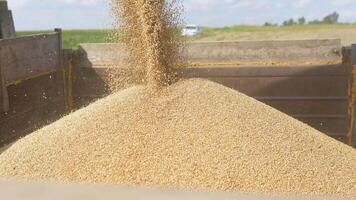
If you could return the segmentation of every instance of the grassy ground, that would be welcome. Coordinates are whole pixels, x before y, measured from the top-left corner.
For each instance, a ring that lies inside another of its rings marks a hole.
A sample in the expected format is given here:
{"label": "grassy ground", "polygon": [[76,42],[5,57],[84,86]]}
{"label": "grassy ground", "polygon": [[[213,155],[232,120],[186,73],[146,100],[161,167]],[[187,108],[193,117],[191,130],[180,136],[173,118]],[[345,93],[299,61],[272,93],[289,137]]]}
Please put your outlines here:
{"label": "grassy ground", "polygon": [[[109,35],[110,31],[108,30],[64,30],[63,33],[63,48],[77,48],[79,43],[101,43],[110,42]],[[17,33],[19,36],[36,34],[54,32],[52,31],[21,31]]]}
{"label": "grassy ground", "polygon": [[287,40],[310,39],[327,39],[334,38],[341,39],[343,45],[349,45],[356,42],[356,24],[336,24],[334,25],[308,25],[286,26],[280,26],[282,27],[274,26],[235,26],[220,28],[205,28],[203,34],[192,40],[207,41],[215,41],[238,40],[244,41],[249,40]]}
{"label": "grassy ground", "polygon": [[[348,45],[352,43],[356,43],[356,24],[336,24],[334,25],[308,25],[286,26],[279,27],[277,26],[234,26],[219,28],[209,28],[207,27],[203,28],[203,34],[198,37],[190,38],[190,40],[197,41],[215,41],[238,40],[263,40],[286,39],[307,39],[338,38],[342,39],[343,45]],[[76,48],[81,43],[97,43],[110,42],[109,36],[110,30],[63,30],[63,44],[64,48]],[[48,31],[23,31],[18,33],[18,35],[27,35],[50,32]]]}

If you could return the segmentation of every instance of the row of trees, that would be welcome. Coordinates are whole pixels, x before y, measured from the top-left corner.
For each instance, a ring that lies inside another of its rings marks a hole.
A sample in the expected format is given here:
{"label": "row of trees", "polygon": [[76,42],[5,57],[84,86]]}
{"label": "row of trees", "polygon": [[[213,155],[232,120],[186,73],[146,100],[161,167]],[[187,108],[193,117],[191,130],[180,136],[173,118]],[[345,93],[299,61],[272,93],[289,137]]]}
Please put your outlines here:
{"label": "row of trees", "polygon": [[[285,26],[299,25],[312,24],[336,24],[340,22],[338,21],[340,16],[337,12],[334,12],[324,17],[323,19],[319,20],[314,20],[307,22],[307,20],[305,17],[301,17],[296,20],[295,20],[292,18],[283,22],[282,25]],[[268,26],[276,26],[279,24],[274,24],[267,22],[263,25]]]}

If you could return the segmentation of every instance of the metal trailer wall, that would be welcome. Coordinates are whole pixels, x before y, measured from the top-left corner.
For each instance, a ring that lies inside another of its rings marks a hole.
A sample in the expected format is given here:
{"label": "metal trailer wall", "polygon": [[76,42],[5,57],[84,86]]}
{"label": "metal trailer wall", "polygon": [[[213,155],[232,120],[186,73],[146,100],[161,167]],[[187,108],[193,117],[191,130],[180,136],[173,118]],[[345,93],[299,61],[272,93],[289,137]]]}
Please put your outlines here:
{"label": "metal trailer wall", "polygon": [[[62,60],[61,35],[61,30],[55,30],[58,31],[54,33],[22,37],[18,38],[0,40],[0,66],[3,82],[2,87],[3,89],[1,93],[3,98],[2,107],[4,112],[0,112],[0,146],[13,141],[54,120],[59,118],[64,112],[64,94],[63,73],[61,64]],[[9,103],[8,109],[4,109],[4,101]]]}
{"label": "metal trailer wall", "polygon": [[6,85],[3,75],[3,73],[0,66],[0,113],[3,112],[7,112],[9,109],[8,95],[6,87]]}
{"label": "metal trailer wall", "polygon": [[4,0],[0,1],[0,38],[3,39],[8,38],[12,38],[16,36],[16,34],[13,17],[12,15],[12,11],[8,9],[8,6],[7,1],[2,1]]}
{"label": "metal trailer wall", "polygon": [[[0,145],[10,142],[58,118],[70,109],[78,109],[97,99],[108,95],[108,84],[111,78],[110,74],[120,75],[120,71],[125,71],[126,53],[118,44],[86,44],[81,46],[78,51],[62,51],[61,44],[61,36],[60,31],[56,33],[19,38],[12,40],[0,40],[1,59],[0,64],[2,78],[7,89],[0,93],[10,104],[10,110],[4,114],[0,114]],[[350,122],[348,120],[348,88],[350,72],[348,65],[336,65],[298,66],[219,66],[199,67],[182,69],[185,78],[197,77],[210,79],[236,89],[303,121],[333,137],[346,141]],[[272,47],[278,50],[278,46],[285,50],[289,44],[299,51],[290,51],[289,57],[293,60],[305,61],[312,57],[316,59],[331,61],[342,58],[334,52],[340,51],[339,40],[320,40],[308,42],[321,45],[319,48],[323,47],[322,52],[329,52],[320,54],[319,50],[300,41],[288,41],[278,42]],[[223,46],[235,46],[229,48],[239,48],[236,42],[232,44],[218,43],[219,48],[211,55],[206,55],[206,60],[216,60],[218,54],[222,60],[226,59]],[[279,58],[277,53],[272,56],[259,58],[260,60],[267,59],[283,59],[284,54]],[[202,45],[204,49],[213,48],[212,42],[208,46]],[[304,48],[306,53],[304,58],[299,55]],[[249,44],[243,44],[251,49],[256,43]],[[0,101],[0,105],[6,105],[6,101]],[[237,59],[242,55],[238,54],[232,59]]]}
{"label": "metal trailer wall", "polygon": [[311,62],[331,62],[340,60],[341,40],[339,39],[327,39],[323,40],[285,40],[263,41],[240,41],[218,42],[197,42],[187,43],[186,56],[191,62],[207,62],[205,63],[218,62],[245,61],[261,61],[265,62],[270,61],[288,61]]}
{"label": "metal trailer wall", "polygon": [[[350,70],[350,66],[346,64],[325,64],[323,65],[291,66],[222,66],[190,67],[181,70],[184,78],[206,78],[242,92],[302,121],[334,138],[338,139],[344,142],[349,142],[350,137],[348,137],[349,125],[348,102],[348,94]],[[120,72],[126,69],[122,67],[125,60],[126,54],[122,54],[121,47],[110,44],[86,44],[81,46],[77,53],[74,61],[73,76],[73,97],[76,107],[80,107],[107,95],[108,93],[108,85],[112,74],[120,75]],[[315,50],[316,53],[307,55],[304,59],[300,56],[300,52],[303,51],[304,42],[297,48],[297,42],[293,41],[288,43],[294,43],[294,48],[299,50],[289,55],[290,58],[296,60],[301,58],[301,62],[313,56],[318,59],[333,60],[338,58],[341,63],[342,57],[334,54],[336,48],[338,48],[338,43],[334,40],[328,41],[314,41],[315,45],[324,43],[328,44],[322,51],[330,54],[320,54]],[[208,60],[212,57],[208,55],[205,58],[201,56],[201,60]],[[222,60],[225,56],[223,53],[224,48],[220,48]],[[286,48],[286,42],[285,40],[281,48]],[[211,43],[208,47],[204,46],[201,48],[213,48]],[[270,58],[278,60],[277,54]],[[306,52],[310,52],[310,47],[307,46]],[[217,50],[213,55],[219,55]],[[285,59],[283,54],[280,59]],[[325,55],[331,56],[326,59]],[[114,64],[119,62],[118,66]],[[224,44],[224,46],[232,44]],[[212,60],[216,60],[215,56]],[[256,44],[253,42],[252,46]]]}
{"label": "metal trailer wall", "polygon": [[[205,78],[222,84],[228,87],[235,89],[300,120],[321,131],[332,137],[336,138],[344,142],[348,142],[347,134],[348,132],[348,98],[347,94],[348,86],[348,80],[347,65],[321,65],[319,66],[262,66],[254,67],[250,66],[246,67],[236,66],[225,67],[213,66],[201,68],[188,68],[182,70],[183,78]],[[75,67],[74,74],[73,96],[76,106],[80,107],[105,96],[108,94],[107,90],[110,73],[117,73],[117,69],[113,68],[79,68]]]}
{"label": "metal trailer wall", "polygon": [[350,142],[352,146],[356,147],[356,44],[353,44],[346,55],[349,56],[349,63],[351,67],[350,72],[350,84],[349,95],[350,101],[349,102],[350,108],[349,112],[350,114],[350,121],[349,134]]}
{"label": "metal trailer wall", "polygon": [[[291,61],[303,63],[312,62],[320,62],[324,63],[341,61],[341,39],[326,39],[324,40],[291,40],[269,41],[239,41],[217,42],[193,42],[186,45],[184,56],[191,62],[199,62],[211,64],[217,62],[233,62],[237,61],[241,62],[276,62]],[[124,45],[120,44],[108,43],[110,44],[81,44],[78,53],[81,55],[77,58],[79,63],[84,66],[93,66],[124,65],[127,60],[127,53],[124,49]]]}
{"label": "metal trailer wall", "polygon": [[182,73],[184,78],[205,78],[237,90],[285,113],[307,124],[328,135],[344,142],[348,142],[347,134],[348,132],[348,98],[347,94],[348,86],[348,75],[347,71],[348,65],[338,65],[297,66],[259,66],[255,67],[251,66],[245,67],[234,66],[226,67],[187,68]]}

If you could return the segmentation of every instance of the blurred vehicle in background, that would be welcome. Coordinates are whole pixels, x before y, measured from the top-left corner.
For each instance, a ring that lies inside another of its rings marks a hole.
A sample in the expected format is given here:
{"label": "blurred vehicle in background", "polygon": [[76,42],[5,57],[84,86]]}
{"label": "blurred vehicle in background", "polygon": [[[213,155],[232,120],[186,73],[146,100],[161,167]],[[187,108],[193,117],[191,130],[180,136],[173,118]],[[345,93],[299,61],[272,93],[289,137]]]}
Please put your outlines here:
{"label": "blurred vehicle in background", "polygon": [[201,27],[200,27],[196,25],[187,25],[183,28],[182,33],[182,35],[185,36],[197,36],[201,34],[202,32]]}

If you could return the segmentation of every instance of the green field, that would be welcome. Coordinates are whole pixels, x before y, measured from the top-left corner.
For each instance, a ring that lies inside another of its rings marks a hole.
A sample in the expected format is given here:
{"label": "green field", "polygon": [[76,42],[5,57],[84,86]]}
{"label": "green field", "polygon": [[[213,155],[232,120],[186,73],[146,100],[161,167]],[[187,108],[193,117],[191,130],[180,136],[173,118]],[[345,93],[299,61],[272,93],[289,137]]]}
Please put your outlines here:
{"label": "green field", "polygon": [[[63,30],[63,48],[77,48],[79,43],[103,43],[110,42],[109,36],[110,32],[110,30]],[[29,35],[52,32],[54,31],[20,31],[16,33],[20,36]]]}
{"label": "green field", "polygon": [[[204,27],[202,36],[191,38],[190,40],[214,41],[235,40],[252,40],[287,39],[335,38],[339,38],[342,39],[344,44],[356,43],[356,24],[336,24],[330,25],[321,24],[317,25],[306,25],[284,26],[232,26],[220,28],[214,28]],[[63,30],[63,48],[76,48],[81,43],[99,43],[112,42],[109,38],[110,30]],[[48,31],[20,31],[17,35],[29,35],[50,32]]]}

